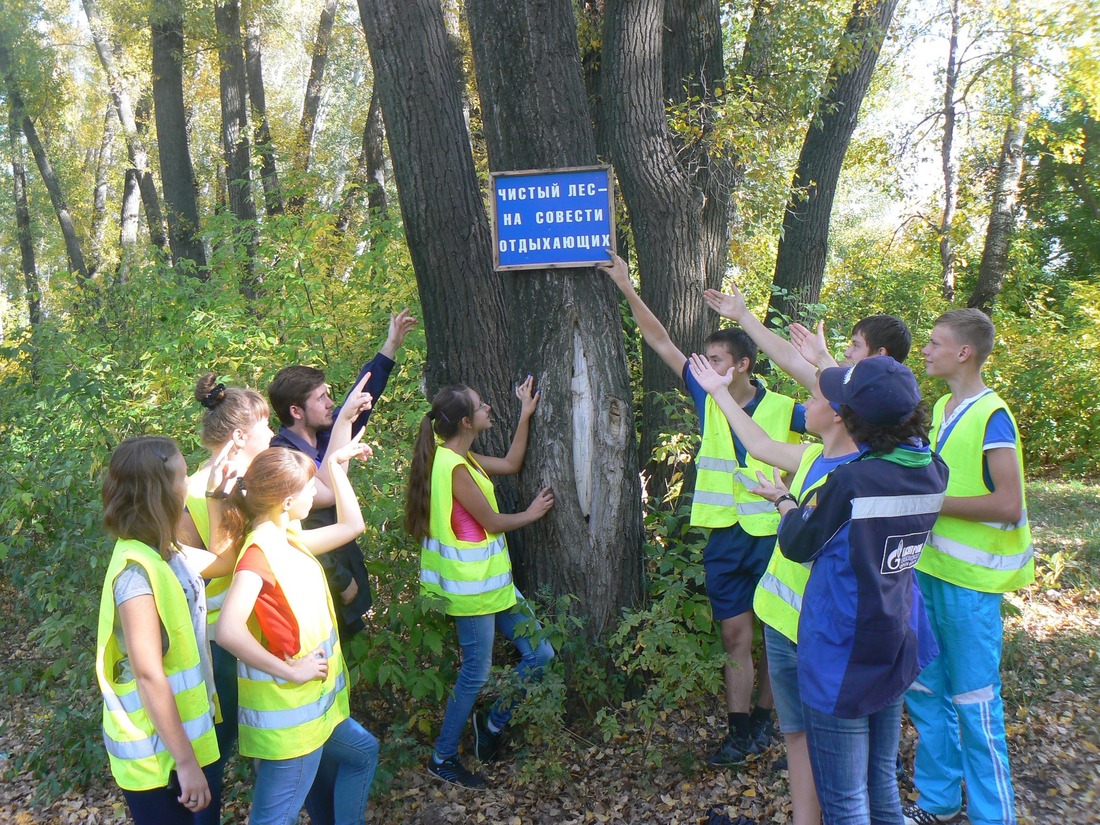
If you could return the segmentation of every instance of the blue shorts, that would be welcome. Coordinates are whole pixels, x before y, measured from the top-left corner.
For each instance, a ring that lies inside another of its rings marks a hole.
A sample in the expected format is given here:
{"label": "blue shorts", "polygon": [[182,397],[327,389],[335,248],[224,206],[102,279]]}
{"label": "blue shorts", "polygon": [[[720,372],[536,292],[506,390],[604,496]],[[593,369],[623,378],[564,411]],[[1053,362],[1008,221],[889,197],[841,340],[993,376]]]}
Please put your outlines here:
{"label": "blue shorts", "polygon": [[751,611],[754,592],[766,569],[775,545],[775,536],[757,537],[746,533],[738,524],[728,527],[712,529],[703,556],[707,594],[711,601],[713,616],[716,621],[732,618]]}
{"label": "blue shorts", "polygon": [[764,630],[768,668],[772,693],[781,733],[788,734],[803,732],[805,727],[797,677],[797,645],[784,635],[766,624]]}

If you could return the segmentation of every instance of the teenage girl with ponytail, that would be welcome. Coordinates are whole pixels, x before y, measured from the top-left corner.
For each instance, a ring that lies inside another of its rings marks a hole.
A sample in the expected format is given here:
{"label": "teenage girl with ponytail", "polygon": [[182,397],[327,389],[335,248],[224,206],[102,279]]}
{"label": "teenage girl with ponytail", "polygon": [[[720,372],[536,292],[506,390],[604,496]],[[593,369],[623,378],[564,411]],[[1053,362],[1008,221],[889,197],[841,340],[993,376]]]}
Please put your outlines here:
{"label": "teenage girl with ponytail", "polygon": [[[406,529],[421,542],[421,590],[442,600],[446,613],[454,618],[462,659],[460,672],[446,708],[441,731],[428,762],[428,772],[447,782],[469,788],[483,787],[485,778],[468,770],[458,758],[458,741],[491,669],[493,638],[497,631],[514,643],[522,658],[515,672],[520,682],[538,677],[555,654],[549,642],[520,634],[519,625],[540,630],[523,597],[513,584],[505,533],[539,520],[555,503],[549,487],[542,490],[523,513],[500,514],[490,476],[515,474],[522,468],[527,446],[530,419],[540,398],[529,376],[515,391],[522,404],[519,422],[506,457],[481,456],[470,449],[477,435],[492,427],[491,407],[474,390],[460,385],[440,389],[420,425],[413,456],[406,505]],[[512,715],[511,703],[498,700],[487,714],[474,713],[475,754],[483,762],[492,760],[498,751],[503,730]]]}
{"label": "teenage girl with ponytail", "polygon": [[[229,457],[229,476],[242,476],[256,456],[268,447],[273,435],[269,422],[270,412],[266,399],[256,390],[224,386],[212,371],[199,378],[195,388],[195,398],[203,408],[201,439],[211,456],[188,479],[184,514],[180,524],[179,539],[185,546],[211,548],[211,522],[208,496],[221,495],[225,492],[208,493],[211,470],[219,455]],[[236,658],[216,642],[214,628],[231,581],[232,565],[239,548],[216,542],[213,551],[224,553],[227,557],[221,566],[223,574],[209,578],[206,584],[207,611],[214,678],[223,719],[215,726],[221,756],[215,770],[216,798],[220,799],[223,768],[237,739],[237,689]],[[211,804],[200,817],[200,825],[221,825],[220,805]]]}
{"label": "teenage girl with ponytail", "polygon": [[211,561],[201,550],[185,556],[176,538],[187,482],[185,461],[173,440],[161,437],[142,437],[125,440],[112,455],[102,491],[104,527],[116,540],[103,585],[98,622],[96,672],[103,699],[103,733],[113,776],[122,789],[133,820],[140,825],[198,825],[205,810],[220,807],[219,752],[214,729],[216,703],[207,634],[206,605],[201,569]]}
{"label": "teenage girl with ponytail", "polygon": [[378,741],[349,715],[347,674],[337,634],[334,608],[323,570],[314,555],[345,545],[364,530],[363,516],[343,466],[352,458],[370,454],[357,437],[326,457],[337,510],[337,523],[312,530],[301,530],[299,521],[309,513],[316,492],[315,463],[300,452],[272,447],[258,455],[230,494],[222,526],[230,545],[243,548],[215,630],[220,644],[240,660],[238,667],[240,753],[257,761],[256,780],[250,822],[254,825],[283,825],[296,822],[303,802],[315,825],[361,825],[377,760]]}

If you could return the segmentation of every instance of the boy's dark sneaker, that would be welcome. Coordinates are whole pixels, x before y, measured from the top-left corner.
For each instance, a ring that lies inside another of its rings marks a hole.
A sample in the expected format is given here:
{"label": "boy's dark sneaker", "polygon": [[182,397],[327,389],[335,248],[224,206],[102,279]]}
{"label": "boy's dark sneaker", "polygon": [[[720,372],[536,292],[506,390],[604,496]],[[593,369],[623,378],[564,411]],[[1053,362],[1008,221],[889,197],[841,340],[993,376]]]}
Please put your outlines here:
{"label": "boy's dark sneaker", "polygon": [[774,713],[770,713],[762,717],[758,717],[750,722],[750,737],[762,751],[768,749],[776,739],[778,731]]}
{"label": "boy's dark sneaker", "polygon": [[474,737],[474,751],[478,760],[484,763],[488,763],[497,760],[503,738],[503,730],[494,734],[489,727],[487,715],[475,711],[472,716],[472,725]]}
{"label": "boy's dark sneaker", "polygon": [[961,813],[961,809],[949,814],[934,814],[924,810],[916,802],[904,806],[902,810],[905,825],[945,825],[956,821]]}
{"label": "boy's dark sneaker", "polygon": [[718,750],[707,759],[707,764],[715,767],[738,765],[763,752],[767,748],[761,746],[750,737],[742,738],[735,737],[732,733],[726,736]]}
{"label": "boy's dark sneaker", "polygon": [[440,762],[436,761],[434,755],[429,757],[427,769],[430,774],[444,781],[457,786],[470,789],[483,789],[486,785],[486,781],[482,776],[466,769],[456,754]]}

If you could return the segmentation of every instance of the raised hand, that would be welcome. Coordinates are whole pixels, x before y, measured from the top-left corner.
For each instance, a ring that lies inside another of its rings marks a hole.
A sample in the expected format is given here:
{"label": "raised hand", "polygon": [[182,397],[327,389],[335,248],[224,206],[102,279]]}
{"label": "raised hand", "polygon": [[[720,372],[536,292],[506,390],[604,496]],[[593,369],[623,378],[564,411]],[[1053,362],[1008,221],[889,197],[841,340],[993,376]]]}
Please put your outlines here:
{"label": "raised hand", "polygon": [[290,667],[291,673],[289,680],[297,685],[316,679],[326,679],[328,671],[328,661],[322,648],[319,647],[307,655],[296,659],[285,655],[285,660]]}
{"label": "raised hand", "polygon": [[777,499],[784,495],[789,494],[789,490],[782,482],[779,468],[773,468],[773,477],[771,480],[767,479],[761,471],[757,471],[758,486],[751,489],[752,493],[762,497],[774,503]]}
{"label": "raised hand", "polygon": [[547,486],[538,493],[527,509],[527,512],[532,515],[537,519],[545,515],[554,505],[554,496],[551,488]]}
{"label": "raised hand", "polygon": [[353,423],[362,412],[372,409],[373,397],[364,389],[371,376],[371,372],[367,371],[349,394],[340,410],[339,417]]}
{"label": "raised hand", "polygon": [[710,394],[724,388],[728,389],[733,379],[733,370],[728,371],[725,375],[717,373],[703,356],[693,353],[689,359],[689,369],[699,384]]}
{"label": "raised hand", "polygon": [[340,465],[344,465],[353,458],[368,458],[373,456],[373,451],[369,444],[362,442],[365,431],[364,427],[345,445],[328,455],[328,460]]}
{"label": "raised hand", "polygon": [[215,500],[227,498],[237,480],[240,471],[233,463],[240,449],[232,438],[211,461],[206,492],[206,497]]}
{"label": "raised hand", "polygon": [[731,284],[731,294],[727,295],[717,290],[709,289],[704,291],[703,296],[708,307],[723,317],[738,322],[748,311],[743,297],[736,284]]}
{"label": "raised hand", "polygon": [[799,323],[792,323],[789,327],[790,339],[793,346],[805,360],[815,365],[820,365],[822,361],[830,357],[824,333],[824,321],[818,321],[816,333]]}
{"label": "raised hand", "polygon": [[418,324],[418,320],[411,316],[409,308],[405,308],[395,315],[391,313],[387,339],[382,351],[388,354],[391,352],[395,353],[402,345],[408,333]]}
{"label": "raised hand", "polygon": [[533,414],[539,403],[541,396],[541,390],[534,390],[534,376],[528,375],[524,381],[517,386],[515,391],[517,397],[521,402],[521,416],[528,417]]}
{"label": "raised hand", "polygon": [[616,254],[611,250],[607,249],[608,254],[612,256],[611,262],[606,264],[598,264],[596,268],[606,273],[616,285],[622,290],[631,288],[628,269],[626,261],[620,256]]}

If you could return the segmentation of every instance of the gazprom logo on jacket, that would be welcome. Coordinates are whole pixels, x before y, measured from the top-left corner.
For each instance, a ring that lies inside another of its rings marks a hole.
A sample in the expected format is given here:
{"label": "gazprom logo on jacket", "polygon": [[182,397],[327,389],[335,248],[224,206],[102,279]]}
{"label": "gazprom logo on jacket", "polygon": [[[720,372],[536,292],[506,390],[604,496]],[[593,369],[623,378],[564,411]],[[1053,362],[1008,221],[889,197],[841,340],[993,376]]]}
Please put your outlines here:
{"label": "gazprom logo on jacket", "polygon": [[889,536],[885,541],[881,571],[885,575],[894,574],[911,569],[916,566],[930,531],[923,531],[899,536]]}

